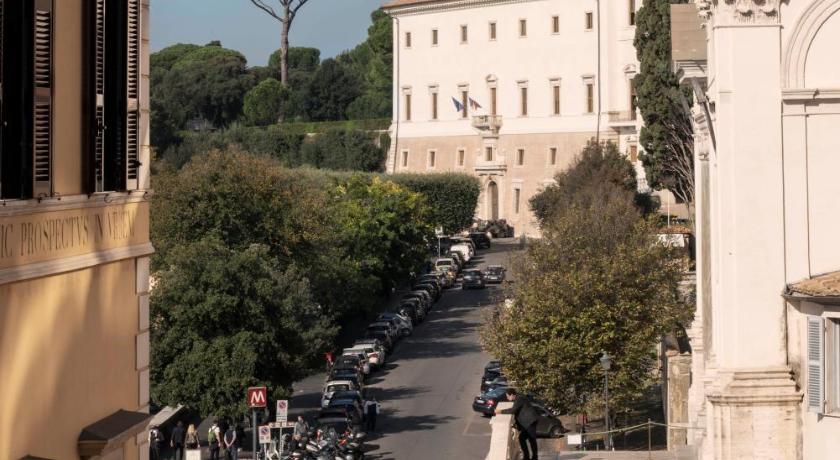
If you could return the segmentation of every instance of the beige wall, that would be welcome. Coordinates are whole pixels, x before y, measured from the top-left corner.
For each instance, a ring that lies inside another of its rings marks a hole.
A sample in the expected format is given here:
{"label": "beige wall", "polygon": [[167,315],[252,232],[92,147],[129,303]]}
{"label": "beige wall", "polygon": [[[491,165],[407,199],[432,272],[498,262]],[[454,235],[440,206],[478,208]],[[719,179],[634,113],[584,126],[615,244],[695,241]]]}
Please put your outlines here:
{"label": "beige wall", "polygon": [[129,259],[75,272],[0,286],[0,299],[4,300],[0,313],[0,360],[3,370],[0,389],[3,399],[0,405],[0,447],[0,460],[17,459],[28,454],[53,459],[75,458],[77,440],[82,428],[120,409],[137,410],[139,393],[135,338],[138,330],[138,297],[135,293],[135,259]]}
{"label": "beige wall", "polygon": [[82,23],[83,19],[82,0],[61,0],[55,2],[55,14],[57,18],[55,23],[54,62],[55,76],[53,126],[54,170],[54,191],[62,195],[83,193],[81,160],[82,155],[82,68],[83,56],[82,49]]}

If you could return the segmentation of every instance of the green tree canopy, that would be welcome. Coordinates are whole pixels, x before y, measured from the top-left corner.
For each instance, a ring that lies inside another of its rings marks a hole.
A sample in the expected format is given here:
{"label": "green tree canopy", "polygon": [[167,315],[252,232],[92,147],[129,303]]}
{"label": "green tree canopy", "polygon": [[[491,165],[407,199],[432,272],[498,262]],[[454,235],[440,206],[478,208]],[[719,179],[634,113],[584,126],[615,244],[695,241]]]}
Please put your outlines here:
{"label": "green tree canopy", "polygon": [[358,130],[331,129],[325,133],[314,136],[311,140],[303,145],[299,159],[300,163],[320,168],[336,170],[347,170],[373,172],[382,171],[386,154],[383,149],[375,145],[370,133]]}
{"label": "green tree canopy", "polygon": [[169,260],[169,267],[156,273],[157,284],[151,298],[152,350],[151,375],[153,400],[159,404],[184,405],[201,413],[233,417],[246,412],[243,390],[249,386],[266,385],[270,390],[270,399],[281,399],[291,394],[291,383],[300,378],[319,361],[320,354],[330,348],[337,329],[327,317],[323,316],[311,296],[308,283],[293,265],[283,270],[265,245],[251,245],[241,250],[230,249],[217,238],[208,237],[175,249]]}
{"label": "green tree canopy", "polygon": [[640,63],[640,71],[633,81],[636,90],[638,105],[644,121],[640,134],[640,142],[644,150],[641,156],[648,180],[652,187],[659,189],[668,189],[680,200],[690,203],[694,201],[693,166],[693,141],[690,118],[684,109],[683,98],[690,98],[689,94],[680,87],[678,80],[671,70],[670,4],[675,3],[685,3],[685,0],[648,0],[639,10],[636,16],[636,33],[634,43]]}
{"label": "green tree canopy", "polygon": [[340,55],[337,59],[351,68],[361,81],[361,95],[348,108],[347,114],[350,119],[382,118],[391,116],[393,52],[392,19],[379,8],[371,14],[372,25],[368,29],[368,38],[354,49]]}
{"label": "green tree canopy", "polygon": [[441,174],[395,174],[386,176],[398,184],[424,196],[430,208],[430,222],[435,226],[442,226],[445,232],[451,234],[467,228],[472,224],[480,193],[480,185],[477,178],[461,173],[443,173]]}
{"label": "green tree canopy", "polygon": [[361,94],[361,83],[356,75],[348,67],[333,59],[326,59],[313,76],[308,89],[308,112],[310,119],[319,121],[347,119],[347,106]]}
{"label": "green tree canopy", "polygon": [[254,87],[245,95],[243,111],[246,118],[250,124],[262,126],[277,123],[281,117],[284,106],[289,97],[289,90],[278,81],[273,78],[267,78]]}

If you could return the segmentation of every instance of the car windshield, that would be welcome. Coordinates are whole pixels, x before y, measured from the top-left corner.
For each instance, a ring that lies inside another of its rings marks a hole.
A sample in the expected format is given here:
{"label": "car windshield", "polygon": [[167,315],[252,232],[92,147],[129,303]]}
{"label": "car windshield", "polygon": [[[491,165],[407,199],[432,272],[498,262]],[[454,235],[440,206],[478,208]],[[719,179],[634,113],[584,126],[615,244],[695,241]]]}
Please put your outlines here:
{"label": "car windshield", "polygon": [[465,277],[477,277],[481,275],[480,271],[470,270],[468,272],[467,270],[464,274]]}
{"label": "car windshield", "polygon": [[346,391],[350,389],[350,386],[346,384],[341,384],[337,385],[331,385],[327,386],[327,392],[329,392]]}
{"label": "car windshield", "polygon": [[486,269],[486,273],[491,274],[495,274],[493,275],[499,274],[502,272],[502,268],[500,267],[489,267]]}
{"label": "car windshield", "polygon": [[342,399],[338,400],[334,399],[332,400],[331,400],[329,405],[330,407],[343,406],[352,406],[354,403],[354,401],[350,399]]}
{"label": "car windshield", "polygon": [[451,260],[440,260],[436,262],[436,266],[448,266],[452,264],[454,262]]}

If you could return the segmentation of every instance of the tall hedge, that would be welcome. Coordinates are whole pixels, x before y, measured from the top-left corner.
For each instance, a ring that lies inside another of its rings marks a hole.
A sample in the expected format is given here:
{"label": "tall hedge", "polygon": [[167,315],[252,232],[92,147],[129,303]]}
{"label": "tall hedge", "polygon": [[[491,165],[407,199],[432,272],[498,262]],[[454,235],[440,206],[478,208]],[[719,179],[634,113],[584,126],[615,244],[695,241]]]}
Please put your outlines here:
{"label": "tall hedge", "polygon": [[431,210],[431,222],[436,226],[442,226],[445,233],[453,233],[467,228],[472,224],[480,193],[480,184],[477,178],[461,173],[442,173],[438,174],[397,174],[386,176],[391,180],[413,191],[423,194]]}

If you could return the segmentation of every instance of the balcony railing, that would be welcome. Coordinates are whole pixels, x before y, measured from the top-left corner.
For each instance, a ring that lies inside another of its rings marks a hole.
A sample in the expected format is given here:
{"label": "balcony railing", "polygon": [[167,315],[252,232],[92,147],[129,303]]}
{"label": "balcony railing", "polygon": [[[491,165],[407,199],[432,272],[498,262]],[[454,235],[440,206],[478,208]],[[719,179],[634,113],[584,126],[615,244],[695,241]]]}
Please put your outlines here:
{"label": "balcony railing", "polygon": [[502,125],[502,117],[499,115],[480,115],[472,117],[472,126],[477,129],[483,131],[489,131],[495,134],[497,134]]}
{"label": "balcony railing", "polygon": [[609,123],[622,123],[635,122],[637,118],[635,110],[628,110],[626,111],[611,111],[607,112],[608,118]]}

